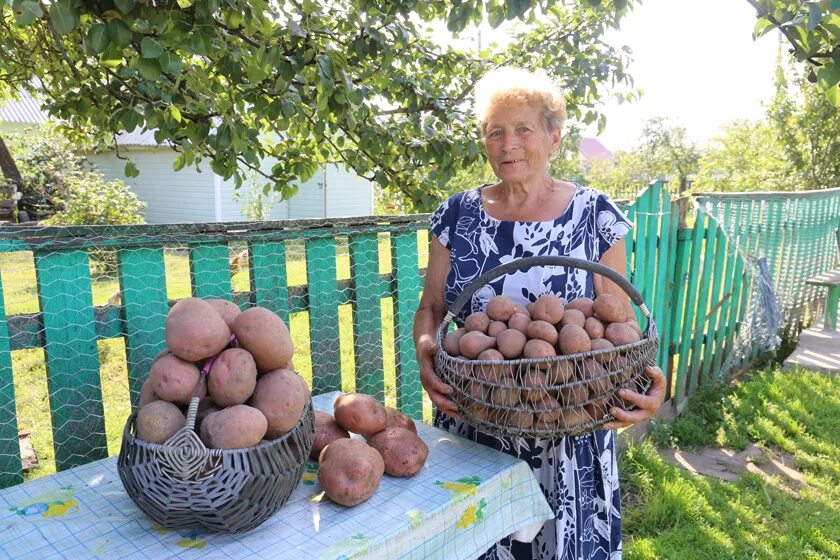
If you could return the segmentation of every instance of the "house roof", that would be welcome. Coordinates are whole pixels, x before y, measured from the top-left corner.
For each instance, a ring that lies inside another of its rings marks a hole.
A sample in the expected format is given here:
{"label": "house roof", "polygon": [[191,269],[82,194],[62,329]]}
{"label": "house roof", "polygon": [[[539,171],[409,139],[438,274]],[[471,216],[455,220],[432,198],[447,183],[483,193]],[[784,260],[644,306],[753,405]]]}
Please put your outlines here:
{"label": "house roof", "polygon": [[580,145],[579,149],[582,156],[586,159],[613,159],[613,153],[609,150],[596,138],[588,138],[582,137],[580,140]]}
{"label": "house roof", "polygon": [[[41,102],[36,99],[29,93],[21,90],[19,99],[9,99],[4,102],[0,102],[0,122],[5,122],[23,124],[42,124],[50,120],[49,114],[41,109]],[[153,131],[138,129],[132,132],[124,132],[116,135],[116,143],[120,146],[150,146],[154,147],[162,145],[155,140]]]}

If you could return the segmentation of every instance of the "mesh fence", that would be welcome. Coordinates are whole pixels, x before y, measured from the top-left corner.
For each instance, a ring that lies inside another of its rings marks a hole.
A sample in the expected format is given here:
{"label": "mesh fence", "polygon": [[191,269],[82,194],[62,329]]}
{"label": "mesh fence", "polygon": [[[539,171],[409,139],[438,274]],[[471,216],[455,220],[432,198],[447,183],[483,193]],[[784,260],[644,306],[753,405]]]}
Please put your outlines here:
{"label": "mesh fence", "polygon": [[[426,216],[374,219],[163,226],[7,228],[0,235],[0,277],[3,295],[0,322],[0,488],[21,481],[21,461],[29,479],[119,453],[122,430],[154,358],[164,346],[165,319],[171,304],[184,297],[232,299],[242,310],[255,304],[275,311],[289,326],[295,347],[294,366],[316,394],[334,390],[366,392],[418,419],[431,417],[431,407],[420,387],[411,327],[428,255]],[[19,434],[24,448],[31,444],[37,456],[38,468],[31,468],[29,455],[19,453]]]}
{"label": "mesh fence", "polygon": [[[699,195],[697,199],[699,211],[707,214],[723,228],[728,238],[742,255],[753,273],[753,300],[746,322],[752,330],[749,336],[760,346],[777,345],[778,341],[771,340],[778,334],[789,336],[795,334],[804,326],[811,324],[821,316],[825,302],[825,289],[805,284],[807,279],[837,266],[840,260],[836,231],[840,226],[840,189],[809,192]],[[775,297],[768,295],[771,289]]]}

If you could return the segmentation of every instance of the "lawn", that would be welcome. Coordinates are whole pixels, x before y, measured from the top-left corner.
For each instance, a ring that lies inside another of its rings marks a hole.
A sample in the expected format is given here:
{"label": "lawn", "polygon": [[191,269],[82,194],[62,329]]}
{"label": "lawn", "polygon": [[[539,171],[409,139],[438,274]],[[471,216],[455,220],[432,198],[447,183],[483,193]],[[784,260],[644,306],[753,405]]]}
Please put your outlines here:
{"label": "lawn", "polygon": [[[18,427],[31,432],[31,439],[42,466],[24,473],[27,480],[47,475],[55,471],[46,374],[43,348],[13,351],[12,355]],[[122,338],[98,341],[108,452],[112,456],[119,452],[123,426],[130,410],[124,342]],[[38,312],[37,286],[32,252],[0,253],[0,272],[7,315]],[[382,350],[385,379],[386,404],[394,406],[396,401],[393,298],[382,298]],[[167,294],[171,300],[191,296],[189,261],[184,248],[168,247],[165,255]],[[353,347],[352,307],[343,304],[339,309],[339,323],[342,391],[355,390],[355,359]],[[291,313],[289,324],[295,348],[294,366],[311,386],[312,368],[308,312]],[[306,285],[307,277],[303,243],[289,242],[287,246],[287,277],[289,286]],[[96,266],[92,274],[92,292],[94,305],[104,305],[120,289],[115,275],[104,274]],[[338,280],[350,279],[350,263],[347,238],[337,238],[336,273]],[[391,273],[391,244],[388,235],[380,235],[379,250],[379,273]],[[250,289],[249,269],[245,267],[230,277],[233,292],[244,292]],[[418,233],[419,266],[424,269],[427,259],[427,239],[425,230]],[[432,412],[431,403],[424,394],[424,417],[429,421]],[[245,250],[245,245],[231,244],[231,256]]]}
{"label": "lawn", "polygon": [[[672,424],[659,424],[648,441],[629,448],[619,457],[623,488],[624,557],[628,560],[679,559],[723,560],[735,558],[801,560],[840,559],[840,378],[805,371],[787,372],[770,370],[752,373],[747,381],[734,386],[703,388],[690,402],[687,412]],[[750,441],[792,454],[806,483],[797,490],[778,478],[767,482],[758,475],[746,474],[733,483],[692,475],[662,461],[655,446],[689,448],[700,446],[723,446],[742,450]]]}

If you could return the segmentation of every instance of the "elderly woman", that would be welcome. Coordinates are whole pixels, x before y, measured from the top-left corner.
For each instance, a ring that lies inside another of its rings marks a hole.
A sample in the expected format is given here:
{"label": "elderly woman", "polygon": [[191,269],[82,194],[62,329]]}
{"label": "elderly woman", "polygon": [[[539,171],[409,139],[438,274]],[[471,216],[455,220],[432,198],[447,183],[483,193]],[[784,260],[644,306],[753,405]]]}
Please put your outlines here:
{"label": "elderly woman", "polygon": [[[651,417],[663,401],[665,381],[659,368],[647,368],[653,382],[647,396],[622,389],[621,397],[639,407],[632,411],[611,410],[617,420],[590,434],[553,439],[501,438],[482,433],[458,417],[456,404],[447,397],[453,390],[434,373],[435,333],[445,313],[462,290],[483,272],[520,257],[549,255],[574,257],[599,262],[623,274],[626,270],[625,237],[631,225],[619,209],[601,192],[550,177],[548,162],[559,146],[566,107],[561,93],[548,77],[513,68],[501,68],[488,73],[476,87],[475,110],[490,164],[500,182],[453,195],[439,206],[429,222],[433,236],[423,295],[415,317],[414,336],[423,385],[437,409],[434,425],[528,461],[557,517],[545,525],[531,544],[505,539],[486,552],[483,558],[616,560],[621,554],[621,524],[614,430]],[[628,296],[611,281],[583,270],[560,267],[535,267],[499,278],[478,291],[456,320],[460,325],[470,312],[482,310],[491,296],[503,294],[523,305],[545,293],[553,293],[568,300],[610,293],[627,300]]]}

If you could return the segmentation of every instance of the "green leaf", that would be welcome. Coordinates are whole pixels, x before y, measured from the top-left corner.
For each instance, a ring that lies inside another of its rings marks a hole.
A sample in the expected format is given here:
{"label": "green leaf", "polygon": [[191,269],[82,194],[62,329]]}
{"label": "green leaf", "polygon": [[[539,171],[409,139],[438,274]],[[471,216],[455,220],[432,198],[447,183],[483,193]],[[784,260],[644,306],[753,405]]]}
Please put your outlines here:
{"label": "green leaf", "polygon": [[769,19],[765,18],[759,18],[756,23],[754,27],[753,34],[755,38],[761,37],[762,36],[775,27],[775,26]]}
{"label": "green leaf", "polygon": [[11,5],[16,22],[19,26],[25,26],[34,22],[43,15],[43,11],[38,3],[32,0],[25,0],[17,1],[17,0]]}
{"label": "green leaf", "polygon": [[144,37],[141,42],[141,52],[143,58],[154,59],[159,58],[165,51],[158,41],[150,37]]}
{"label": "green leaf", "polygon": [[182,68],[182,59],[176,54],[170,51],[166,51],[159,57],[158,61],[162,70],[172,74],[179,74]]}
{"label": "green leaf", "polygon": [[136,5],[136,0],[114,0],[114,4],[120,12],[127,15],[132,12]]}
{"label": "green leaf", "polygon": [[836,107],[840,108],[840,85],[836,85],[828,89],[826,93],[826,98]]}
{"label": "green leaf", "polygon": [[137,66],[140,73],[145,79],[152,81],[157,80],[162,74],[160,66],[156,59],[140,58],[137,61]]}
{"label": "green leaf", "polygon": [[136,111],[132,109],[128,109],[121,114],[120,119],[120,123],[126,132],[131,132],[136,129],[139,124],[141,117]]}
{"label": "green leaf", "polygon": [[177,122],[182,122],[182,116],[180,110],[174,105],[170,105],[169,110],[170,116]]}
{"label": "green leaf", "polygon": [[505,10],[503,6],[494,6],[489,9],[488,16],[488,22],[491,27],[495,28],[505,21]]}
{"label": "green leaf", "polygon": [[50,5],[49,10],[49,16],[53,23],[55,30],[61,35],[66,35],[75,29],[79,22],[79,12],[73,5],[71,0],[60,0]]}
{"label": "green leaf", "polygon": [[125,165],[124,172],[125,176],[129,178],[133,178],[139,176],[139,170],[133,162],[129,161]]}
{"label": "green leaf", "polygon": [[106,49],[100,56],[100,64],[109,68],[115,68],[121,65],[124,61],[122,51],[120,48],[114,45],[109,45]]}
{"label": "green leaf", "polygon": [[107,22],[106,26],[110,42],[121,48],[129,45],[133,38],[133,33],[123,21],[115,17]]}
{"label": "green leaf", "polygon": [[105,23],[95,23],[89,28],[87,38],[94,51],[98,54],[105,51],[109,44],[109,40]]}
{"label": "green leaf", "polygon": [[811,1],[808,6],[809,12],[808,18],[807,29],[810,31],[816,28],[819,24],[822,17],[822,9],[818,2]]}
{"label": "green leaf", "polygon": [[184,9],[188,8],[193,5],[193,1],[191,0],[177,0],[177,2],[180,8]]}

